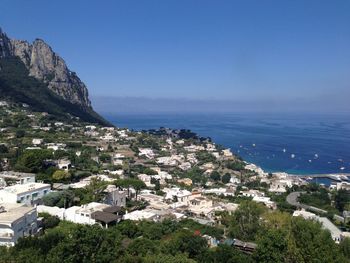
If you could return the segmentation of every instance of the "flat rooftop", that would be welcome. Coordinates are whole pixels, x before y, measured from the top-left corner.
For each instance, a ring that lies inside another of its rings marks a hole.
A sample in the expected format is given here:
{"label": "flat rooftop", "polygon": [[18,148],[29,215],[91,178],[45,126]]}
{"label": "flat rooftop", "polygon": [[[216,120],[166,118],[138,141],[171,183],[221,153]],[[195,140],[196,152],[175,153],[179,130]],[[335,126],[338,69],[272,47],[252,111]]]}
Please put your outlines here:
{"label": "flat rooftop", "polygon": [[27,173],[11,171],[2,171],[4,172],[0,172],[0,177],[5,178],[22,178],[31,177],[35,177],[35,174],[33,173]]}
{"label": "flat rooftop", "polygon": [[1,210],[4,212],[0,212],[0,223],[11,223],[19,219],[25,215],[25,214],[34,210],[35,210],[35,208],[21,204],[13,203],[2,203],[1,202],[0,207],[4,208]]}
{"label": "flat rooftop", "polygon": [[39,190],[45,188],[50,188],[50,184],[38,183],[29,183],[27,184],[19,184],[10,186],[3,189],[0,191],[4,191],[9,193],[18,194],[35,191],[35,190]]}

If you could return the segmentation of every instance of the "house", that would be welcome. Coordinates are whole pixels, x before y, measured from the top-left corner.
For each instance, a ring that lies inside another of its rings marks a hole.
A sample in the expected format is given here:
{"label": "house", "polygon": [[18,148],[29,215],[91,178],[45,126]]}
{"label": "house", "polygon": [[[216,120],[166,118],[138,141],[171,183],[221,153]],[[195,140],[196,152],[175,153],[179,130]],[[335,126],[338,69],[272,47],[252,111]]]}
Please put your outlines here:
{"label": "house", "polygon": [[287,188],[289,188],[293,186],[293,181],[289,179],[277,179],[272,181],[269,190],[269,192],[279,193],[283,193],[287,192]]}
{"label": "house", "polygon": [[50,184],[38,183],[28,183],[26,184],[14,185],[3,188],[5,189],[0,190],[0,203],[19,203],[32,204],[37,202],[43,197],[50,192],[51,187]]}
{"label": "house", "polygon": [[149,175],[145,174],[140,174],[136,176],[138,177],[138,179],[145,183],[147,187],[154,187],[153,183],[152,185],[151,182],[151,178],[153,178]]}
{"label": "house", "polygon": [[157,215],[153,212],[146,209],[144,210],[136,210],[132,212],[128,213],[126,213],[123,217],[124,220],[140,221],[143,220],[153,220],[156,216]]}
{"label": "house", "polygon": [[303,210],[297,210],[293,212],[293,215],[294,217],[297,216],[303,217],[304,219],[311,220],[316,219],[317,216],[314,213],[306,211],[307,210],[301,209]]}
{"label": "house", "polygon": [[230,149],[224,149],[223,151],[222,149],[223,156],[226,158],[231,158],[233,155]]}
{"label": "house", "polygon": [[257,196],[258,197],[262,197],[266,195],[264,193],[259,191],[260,190],[249,189],[251,190],[245,191],[241,191],[241,195],[245,197],[253,197],[253,198]]}
{"label": "house", "polygon": [[124,161],[125,157],[124,155],[119,153],[115,153],[112,160],[113,161],[113,165],[122,165],[123,163],[123,159]]}
{"label": "house", "polygon": [[125,207],[126,205],[126,198],[127,194],[126,191],[120,190],[114,185],[108,185],[104,192],[106,193],[106,195],[104,203],[114,206]]}
{"label": "house", "polygon": [[168,200],[176,200],[176,202],[187,202],[190,198],[192,195],[192,193],[191,192],[187,190],[183,190],[177,187],[173,187],[175,188],[164,188],[163,191],[164,192],[166,193],[165,199]]}
{"label": "house", "polygon": [[48,149],[52,149],[54,151],[60,150],[64,150],[66,146],[66,144],[60,143],[48,143],[46,144],[47,148]]}
{"label": "house", "polygon": [[43,143],[43,139],[39,139],[35,138],[32,140],[32,144],[35,145],[39,145]]}
{"label": "house", "polygon": [[270,197],[258,196],[254,196],[252,200],[258,203],[262,203],[267,207],[271,209],[276,209],[277,207],[276,203],[270,200]]}
{"label": "house", "polygon": [[265,177],[269,174],[265,172],[264,171],[261,167],[259,167],[254,164],[247,164],[245,167],[246,170],[249,170],[254,172],[258,174],[259,177]]}
{"label": "house", "polygon": [[70,167],[71,169],[71,161],[67,159],[61,159],[57,161],[57,167],[60,169],[65,170],[67,171]]}
{"label": "house", "polygon": [[109,133],[105,134],[106,135],[100,137],[100,139],[108,142],[116,141],[116,138],[110,133]]}
{"label": "house", "polygon": [[149,159],[152,159],[156,156],[155,155],[152,149],[148,148],[139,148],[139,154],[137,155],[142,156],[144,156]]}
{"label": "house", "polygon": [[30,207],[22,204],[14,203],[2,203],[0,206],[0,245],[5,246],[14,246],[19,238],[22,237],[33,235],[37,233],[37,212],[35,207]]}
{"label": "house", "polygon": [[181,178],[183,179],[178,179],[177,182],[181,184],[183,184],[187,186],[191,186],[193,182],[192,181],[190,178]]}
{"label": "house", "polygon": [[181,163],[178,167],[182,170],[185,171],[191,169],[192,166],[190,162],[185,162]]}
{"label": "house", "polygon": [[343,211],[343,215],[345,223],[346,223],[350,221],[350,211],[345,211],[347,210]]}
{"label": "house", "polygon": [[220,196],[220,195],[229,196],[234,196],[235,194],[235,189],[229,188],[214,188],[210,189],[206,189],[202,191],[204,192],[201,193],[208,194],[214,194]]}
{"label": "house", "polygon": [[18,184],[35,183],[35,174],[33,173],[26,173],[10,171],[2,171],[4,172],[0,172],[0,185],[2,181],[4,183],[3,187],[7,186],[9,184]]}
{"label": "house", "polygon": [[91,130],[95,130],[97,127],[93,125],[88,125],[84,127],[86,128],[84,129]]}
{"label": "house", "polygon": [[100,203],[93,202],[88,204],[80,206],[74,206],[69,208],[65,210],[65,219],[74,223],[86,224],[92,225],[97,223],[103,226],[107,227],[112,224],[120,221],[122,217],[118,214],[120,210],[118,207]]}
{"label": "house", "polygon": [[161,157],[157,158],[156,162],[159,164],[161,164],[167,166],[176,166],[178,164],[178,160],[173,158],[169,156],[164,156],[166,157]]}

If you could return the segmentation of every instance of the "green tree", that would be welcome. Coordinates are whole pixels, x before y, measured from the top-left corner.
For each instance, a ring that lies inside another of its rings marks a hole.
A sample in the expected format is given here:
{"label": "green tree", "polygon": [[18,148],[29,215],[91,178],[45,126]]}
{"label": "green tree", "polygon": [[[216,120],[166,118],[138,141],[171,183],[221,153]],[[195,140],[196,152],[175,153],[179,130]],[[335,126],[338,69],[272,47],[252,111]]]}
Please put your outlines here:
{"label": "green tree", "polygon": [[143,238],[138,238],[133,241],[128,247],[128,252],[132,255],[140,256],[144,256],[148,254],[150,254],[150,255],[158,253],[159,249],[159,247],[156,242],[150,240],[142,237]]}
{"label": "green tree", "polygon": [[188,254],[190,258],[195,258],[203,253],[204,253],[207,248],[207,241],[199,236],[195,235],[189,231],[184,229],[174,234],[174,235],[165,245],[166,249],[170,254],[175,255],[180,252],[182,253],[186,253]]}
{"label": "green tree", "polygon": [[213,171],[210,175],[211,180],[215,181],[216,182],[220,181],[221,177],[220,173],[216,171]]}
{"label": "green tree", "polygon": [[66,182],[64,181],[69,181],[71,177],[71,175],[68,171],[62,170],[57,170],[53,173],[52,178],[54,181],[58,181],[62,182],[60,181]]}
{"label": "green tree", "polygon": [[49,159],[52,157],[52,151],[48,150],[26,150],[21,154],[17,160],[15,167],[17,170],[25,172],[32,172],[36,173],[44,169],[44,160]]}
{"label": "green tree", "polygon": [[230,182],[231,176],[229,173],[225,173],[222,177],[222,183],[226,184]]}
{"label": "green tree", "polygon": [[335,195],[335,205],[337,209],[341,212],[343,212],[345,207],[350,204],[350,192],[349,190],[341,189],[337,191]]}
{"label": "green tree", "polygon": [[350,259],[350,238],[348,237],[344,239],[340,242],[340,249],[342,253],[346,258]]}
{"label": "green tree", "polygon": [[272,262],[277,263],[281,263],[285,262],[286,255],[287,251],[287,245],[288,245],[286,237],[286,233],[281,230],[277,229],[271,229],[267,230],[258,241],[258,246],[254,254],[254,258],[255,258],[257,262],[264,263],[268,263]]}
{"label": "green tree", "polygon": [[260,218],[263,213],[265,209],[262,205],[252,201],[243,201],[235,212],[233,216],[233,220],[232,220],[230,225],[229,232],[230,236],[235,238],[242,239],[245,241],[251,241],[255,240],[256,235],[261,225]]}

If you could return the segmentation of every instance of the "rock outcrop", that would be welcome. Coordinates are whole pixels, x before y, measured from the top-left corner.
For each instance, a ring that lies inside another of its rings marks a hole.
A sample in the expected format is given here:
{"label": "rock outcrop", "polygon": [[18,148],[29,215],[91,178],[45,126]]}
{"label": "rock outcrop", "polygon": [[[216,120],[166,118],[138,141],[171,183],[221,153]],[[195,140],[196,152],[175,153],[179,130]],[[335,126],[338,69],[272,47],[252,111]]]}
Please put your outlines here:
{"label": "rock outcrop", "polygon": [[77,104],[84,108],[91,108],[91,103],[88,96],[88,91],[85,85],[74,72],[70,71],[66,65],[65,61],[52,50],[50,46],[40,39],[36,39],[33,43],[29,43],[26,41],[9,39],[6,34],[0,29],[0,58],[3,58],[13,56],[17,56],[24,64],[29,71],[29,75],[47,84],[48,88],[64,99],[72,103]]}

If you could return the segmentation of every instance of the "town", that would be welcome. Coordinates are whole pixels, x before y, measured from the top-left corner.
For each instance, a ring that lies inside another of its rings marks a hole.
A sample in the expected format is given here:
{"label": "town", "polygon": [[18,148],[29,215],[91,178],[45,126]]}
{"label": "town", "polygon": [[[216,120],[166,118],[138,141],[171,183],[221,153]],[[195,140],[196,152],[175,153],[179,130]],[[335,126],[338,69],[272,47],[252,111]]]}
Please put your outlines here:
{"label": "town", "polygon": [[74,117],[62,121],[44,112],[32,112],[28,105],[0,101],[0,246],[13,247],[26,238],[46,236],[46,232],[65,224],[99,226],[102,230],[130,224],[142,225],[146,222],[161,224],[165,222],[176,222],[205,241],[207,248],[214,248],[224,244],[240,251],[244,257],[250,257],[259,251],[259,240],[256,236],[260,228],[285,223],[295,217],[314,223],[330,235],[335,246],[349,247],[350,229],[350,181],[336,182],[329,186],[312,184],[306,178],[280,173],[267,173],[257,166],[246,162],[226,148],[216,144],[209,138],[203,138],[187,130],[174,130],[166,128],[148,131],[132,131],[126,128],[106,127],[85,123]]}

